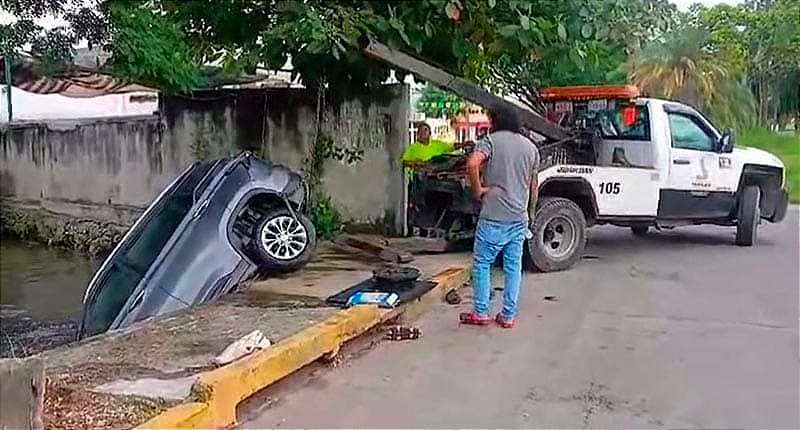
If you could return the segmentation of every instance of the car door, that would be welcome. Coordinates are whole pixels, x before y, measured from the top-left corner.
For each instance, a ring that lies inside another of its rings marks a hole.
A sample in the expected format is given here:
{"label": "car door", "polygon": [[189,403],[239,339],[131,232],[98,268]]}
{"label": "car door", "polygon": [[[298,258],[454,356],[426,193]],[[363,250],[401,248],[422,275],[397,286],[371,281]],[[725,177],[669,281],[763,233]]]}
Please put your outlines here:
{"label": "car door", "polygon": [[735,202],[733,192],[720,191],[720,155],[718,151],[719,134],[708,121],[697,112],[683,106],[673,107],[665,105],[671,145],[670,156],[669,175],[665,186],[660,193],[658,217],[670,219],[717,219],[729,217]]}

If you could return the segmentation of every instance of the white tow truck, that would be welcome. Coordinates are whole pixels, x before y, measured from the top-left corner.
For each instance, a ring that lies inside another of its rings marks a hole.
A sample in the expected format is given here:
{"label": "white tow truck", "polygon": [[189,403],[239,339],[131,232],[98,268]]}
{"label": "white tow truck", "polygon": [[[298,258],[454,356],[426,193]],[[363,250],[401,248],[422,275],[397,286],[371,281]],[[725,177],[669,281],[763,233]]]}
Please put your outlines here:
{"label": "white tow truck", "polygon": [[722,132],[697,110],[677,102],[640,97],[638,89],[628,86],[602,86],[598,87],[567,87],[547,89],[541,91],[550,117],[558,122],[592,121],[596,132],[589,143],[589,163],[559,163],[557,151],[538,174],[540,202],[531,227],[533,235],[529,248],[534,265],[543,271],[562,270],[571,266],[580,255],[585,243],[587,226],[606,224],[629,227],[635,235],[645,235],[650,228],[665,229],[688,225],[711,224],[736,227],[736,245],[749,246],[755,244],[758,226],[761,221],[780,222],[785,216],[788,203],[783,162],[773,155],[759,149],[736,147],[733,132]]}
{"label": "white tow truck", "polygon": [[[551,88],[540,91],[545,112],[536,113],[495,95],[472,83],[379,43],[373,42],[364,50],[366,54],[413,73],[478,104],[512,106],[519,114],[525,128],[538,147],[542,160],[538,174],[539,199],[535,214],[531,214],[530,236],[526,247],[529,260],[540,271],[568,270],[580,257],[586,244],[588,226],[607,224],[631,228],[635,235],[645,235],[650,228],[665,229],[688,225],[711,224],[736,227],[735,245],[750,246],[756,242],[758,225],[764,220],[776,223],[785,218],[788,202],[784,164],[772,154],[758,149],[737,147],[732,131],[722,132],[697,110],[678,102],[642,97],[638,88],[631,86],[586,86]],[[470,237],[476,221],[477,207],[470,200],[459,159],[454,159],[432,169],[420,180],[412,197],[415,210],[410,223],[413,231],[425,237],[447,240],[460,240]]]}

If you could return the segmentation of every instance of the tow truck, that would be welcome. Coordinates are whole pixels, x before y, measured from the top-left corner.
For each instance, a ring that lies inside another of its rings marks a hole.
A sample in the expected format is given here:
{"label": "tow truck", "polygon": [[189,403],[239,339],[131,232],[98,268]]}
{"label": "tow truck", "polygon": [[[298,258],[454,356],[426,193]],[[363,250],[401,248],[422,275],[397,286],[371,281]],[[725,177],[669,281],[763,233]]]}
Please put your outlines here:
{"label": "tow truck", "polygon": [[[473,83],[378,42],[372,42],[364,49],[367,55],[413,74],[479,105],[504,105],[516,111],[522,120],[524,130],[539,149],[541,162],[538,174],[539,200],[530,223],[531,236],[526,243],[526,260],[541,272],[567,270],[580,258],[587,240],[587,228],[607,224],[629,228],[636,237],[646,235],[650,229],[670,229],[681,226],[708,224],[736,227],[735,245],[752,247],[756,242],[758,226],[763,221],[778,223],[784,219],[788,205],[784,164],[775,156],[762,150],[736,146],[733,130],[722,131],[698,110],[679,102],[645,97],[637,87],[628,85],[559,87],[541,89],[540,94],[546,111],[542,114],[493,94]],[[419,171],[410,196],[409,222],[413,235],[454,243],[472,238],[480,207],[470,198],[464,167],[470,148],[466,147],[462,153],[436,158]]]}

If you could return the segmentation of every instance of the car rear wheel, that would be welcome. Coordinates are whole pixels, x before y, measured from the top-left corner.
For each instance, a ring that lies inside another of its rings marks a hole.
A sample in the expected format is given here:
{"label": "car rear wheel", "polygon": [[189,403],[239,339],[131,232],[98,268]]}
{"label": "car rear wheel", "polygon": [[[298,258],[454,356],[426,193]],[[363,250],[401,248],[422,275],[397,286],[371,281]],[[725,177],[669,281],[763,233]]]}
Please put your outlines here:
{"label": "car rear wheel", "polygon": [[630,227],[632,232],[634,236],[641,237],[642,237],[646,236],[649,230],[649,226],[647,225],[634,225]]}
{"label": "car rear wheel", "polygon": [[579,206],[569,199],[547,197],[542,199],[530,228],[533,237],[527,241],[527,247],[534,266],[538,271],[547,272],[565,270],[571,267],[579,258],[584,249],[587,237],[587,226],[585,217]]}
{"label": "car rear wheel", "polygon": [[254,250],[263,268],[281,271],[289,271],[301,268],[310,260],[316,247],[316,234],[314,226],[308,218],[302,214],[295,212],[296,217],[286,208],[269,211],[263,218],[255,230],[253,240]]}
{"label": "car rear wheel", "polygon": [[749,186],[743,189],[739,198],[737,220],[736,245],[741,246],[751,246],[755,243],[757,234],[758,224],[760,220],[760,188],[757,186]]}

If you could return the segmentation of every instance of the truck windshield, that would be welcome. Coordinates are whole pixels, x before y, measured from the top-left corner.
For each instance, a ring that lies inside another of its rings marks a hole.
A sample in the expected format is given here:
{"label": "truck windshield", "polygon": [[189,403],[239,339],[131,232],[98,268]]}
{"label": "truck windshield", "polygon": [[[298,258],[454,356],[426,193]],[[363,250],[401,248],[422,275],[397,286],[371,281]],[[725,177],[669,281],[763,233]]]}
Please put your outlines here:
{"label": "truck windshield", "polygon": [[108,330],[150,267],[194,204],[194,197],[203,193],[198,188],[206,188],[211,183],[209,178],[225,164],[220,162],[211,162],[196,165],[188,171],[173,190],[154,203],[148,217],[140,223],[117,252],[111,256],[105,273],[94,288],[93,295],[85,310],[83,336],[91,336]]}

